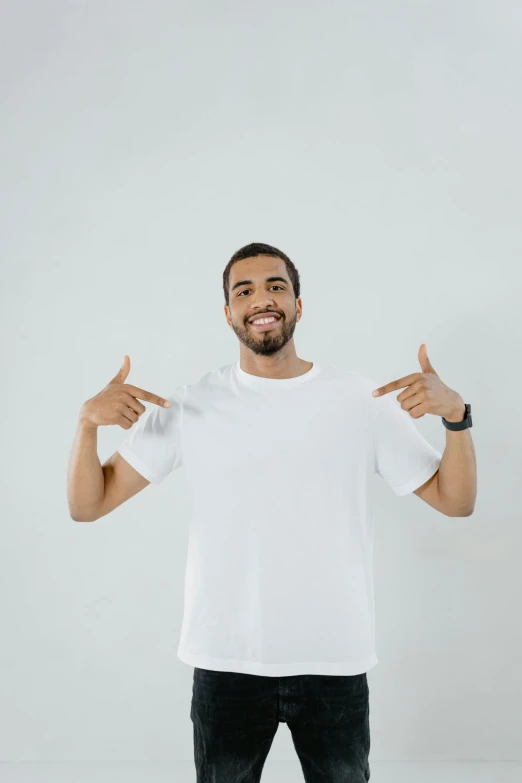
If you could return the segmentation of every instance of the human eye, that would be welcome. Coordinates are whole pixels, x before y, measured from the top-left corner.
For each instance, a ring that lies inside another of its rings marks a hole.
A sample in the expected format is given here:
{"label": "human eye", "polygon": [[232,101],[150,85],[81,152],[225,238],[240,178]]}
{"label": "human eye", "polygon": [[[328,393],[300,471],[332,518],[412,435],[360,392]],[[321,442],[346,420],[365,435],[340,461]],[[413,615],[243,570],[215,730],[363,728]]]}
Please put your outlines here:
{"label": "human eye", "polygon": [[[252,290],[250,289],[243,289],[238,295],[238,297],[242,296],[243,293],[247,293],[245,292]],[[284,289],[281,285],[275,284],[273,284],[273,285],[269,287],[273,288],[271,287],[276,287],[281,289],[284,290]]]}

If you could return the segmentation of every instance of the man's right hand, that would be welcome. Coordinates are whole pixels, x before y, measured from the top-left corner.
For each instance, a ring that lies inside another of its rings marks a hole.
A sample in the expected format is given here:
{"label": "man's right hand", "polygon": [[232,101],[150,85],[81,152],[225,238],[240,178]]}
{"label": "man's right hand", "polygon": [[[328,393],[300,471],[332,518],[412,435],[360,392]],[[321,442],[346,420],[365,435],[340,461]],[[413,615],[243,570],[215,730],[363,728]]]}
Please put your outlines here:
{"label": "man's right hand", "polygon": [[170,407],[169,401],[164,398],[135,386],[124,383],[130,371],[130,358],[125,354],[123,365],[115,376],[103,390],[83,404],[80,410],[80,419],[82,423],[89,427],[95,428],[107,425],[118,425],[128,431],[146,409],[139,399],[164,407]]}

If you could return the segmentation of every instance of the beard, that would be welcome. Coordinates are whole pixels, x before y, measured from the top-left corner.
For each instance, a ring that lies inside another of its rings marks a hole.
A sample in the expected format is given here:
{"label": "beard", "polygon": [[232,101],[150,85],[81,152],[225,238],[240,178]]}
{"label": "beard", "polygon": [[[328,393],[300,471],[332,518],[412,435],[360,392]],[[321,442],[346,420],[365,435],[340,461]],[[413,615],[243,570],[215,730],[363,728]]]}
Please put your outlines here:
{"label": "beard", "polygon": [[249,322],[238,325],[232,321],[232,327],[239,340],[254,353],[267,356],[275,354],[279,351],[289,342],[293,335],[297,323],[295,313],[289,320],[282,315],[278,322],[274,324],[273,328],[265,331],[257,332]]}

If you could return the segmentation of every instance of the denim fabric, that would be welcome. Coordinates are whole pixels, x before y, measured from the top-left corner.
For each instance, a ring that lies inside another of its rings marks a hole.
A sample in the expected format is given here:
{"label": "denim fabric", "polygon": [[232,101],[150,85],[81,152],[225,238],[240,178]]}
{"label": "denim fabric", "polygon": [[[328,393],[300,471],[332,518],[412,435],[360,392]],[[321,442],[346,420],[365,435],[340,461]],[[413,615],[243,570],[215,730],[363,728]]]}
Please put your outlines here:
{"label": "denim fabric", "polygon": [[194,755],[198,783],[256,783],[260,780],[263,767],[280,722],[287,722],[306,783],[366,783],[370,778],[369,755],[370,748],[369,691],[366,673],[351,675],[323,675],[309,674],[275,677],[211,670],[195,667],[194,672],[190,717],[193,723]]}

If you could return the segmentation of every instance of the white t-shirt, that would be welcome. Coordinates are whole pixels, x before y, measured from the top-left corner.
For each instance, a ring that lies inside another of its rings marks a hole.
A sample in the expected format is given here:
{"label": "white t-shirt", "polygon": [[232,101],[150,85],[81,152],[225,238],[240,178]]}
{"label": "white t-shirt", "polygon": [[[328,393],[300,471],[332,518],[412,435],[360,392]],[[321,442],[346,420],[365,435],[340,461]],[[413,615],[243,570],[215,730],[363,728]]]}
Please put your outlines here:
{"label": "white t-shirt", "polygon": [[376,663],[372,560],[374,522],[369,479],[376,471],[398,496],[413,492],[436,472],[443,456],[421,435],[409,413],[401,408],[395,393],[373,398],[371,392],[380,385],[366,376],[331,365],[314,364],[307,373],[288,379],[263,378],[243,371],[237,362],[205,374],[196,384],[180,386],[168,395],[172,408],[153,406],[140,417],[118,450],[128,463],[152,483],[158,484],[172,471],[183,464],[192,504],[185,578],[184,614],[177,657],[189,665],[213,670],[275,676],[304,674],[351,675],[369,671]]}

